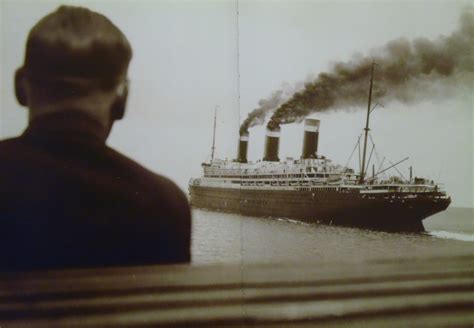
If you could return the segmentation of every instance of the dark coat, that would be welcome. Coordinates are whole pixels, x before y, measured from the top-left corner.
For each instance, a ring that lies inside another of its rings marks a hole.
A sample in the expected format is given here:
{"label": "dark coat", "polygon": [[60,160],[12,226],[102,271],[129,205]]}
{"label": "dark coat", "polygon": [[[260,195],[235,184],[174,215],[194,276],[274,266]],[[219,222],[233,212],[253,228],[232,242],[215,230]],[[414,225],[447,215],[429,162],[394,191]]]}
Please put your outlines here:
{"label": "dark coat", "polygon": [[[189,205],[186,197],[172,181],[151,172],[107,146],[105,142],[106,136],[95,122],[75,111],[44,116],[33,121],[21,137],[0,141],[0,270],[60,267],[75,267],[190,262],[190,236],[191,222]],[[149,151],[159,151],[159,145]]]}

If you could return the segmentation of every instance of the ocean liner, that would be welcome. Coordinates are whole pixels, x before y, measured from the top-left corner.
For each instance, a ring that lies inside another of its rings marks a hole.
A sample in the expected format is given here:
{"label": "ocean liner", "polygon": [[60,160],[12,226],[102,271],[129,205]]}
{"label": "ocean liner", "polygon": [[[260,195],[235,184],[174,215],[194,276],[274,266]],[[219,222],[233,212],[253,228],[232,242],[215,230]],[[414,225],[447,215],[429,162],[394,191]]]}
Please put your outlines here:
{"label": "ocean liner", "polygon": [[267,125],[264,153],[263,159],[256,162],[247,161],[247,152],[249,137],[248,131],[241,131],[237,158],[233,161],[214,159],[215,123],[214,117],[214,136],[210,163],[202,163],[204,175],[198,178],[191,178],[189,182],[190,201],[193,207],[236,213],[244,215],[295,219],[300,221],[358,227],[386,231],[424,231],[422,220],[447,208],[451,200],[435,181],[413,176],[410,167],[410,177],[406,179],[395,176],[383,179],[380,175],[399,163],[376,172],[373,165],[371,175],[367,174],[366,155],[371,107],[372,79],[370,85],[369,97],[360,172],[356,172],[348,167],[335,164],[329,159],[317,153],[320,121],[315,119],[305,119],[302,153],[300,159],[288,158],[281,162],[278,156],[280,132],[280,126],[273,124]]}

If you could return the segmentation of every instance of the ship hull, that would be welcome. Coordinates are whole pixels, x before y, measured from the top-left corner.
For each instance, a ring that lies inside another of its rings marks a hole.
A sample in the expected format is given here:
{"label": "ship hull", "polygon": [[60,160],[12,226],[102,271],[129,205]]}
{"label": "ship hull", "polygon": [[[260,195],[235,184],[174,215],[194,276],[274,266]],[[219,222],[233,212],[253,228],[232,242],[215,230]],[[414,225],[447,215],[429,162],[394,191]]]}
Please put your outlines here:
{"label": "ship hull", "polygon": [[251,216],[278,217],[289,218],[311,223],[322,223],[365,228],[374,230],[389,231],[404,231],[417,232],[424,231],[422,220],[434,214],[444,210],[449,206],[450,200],[442,197],[440,193],[426,193],[407,198],[395,193],[383,193],[369,196],[356,193],[347,193],[334,190],[311,191],[277,190],[256,190],[225,188],[215,188],[203,186],[190,186],[191,203],[193,207],[222,211]]}

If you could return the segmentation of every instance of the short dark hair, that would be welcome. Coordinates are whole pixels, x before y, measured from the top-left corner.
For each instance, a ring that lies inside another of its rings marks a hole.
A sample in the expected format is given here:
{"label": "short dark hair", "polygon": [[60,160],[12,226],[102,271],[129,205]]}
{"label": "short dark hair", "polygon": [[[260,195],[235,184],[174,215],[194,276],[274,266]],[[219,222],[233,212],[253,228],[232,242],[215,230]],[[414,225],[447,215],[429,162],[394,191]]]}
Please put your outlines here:
{"label": "short dark hair", "polygon": [[132,54],[131,46],[123,33],[105,16],[82,7],[60,6],[57,10],[41,19],[30,31],[26,46],[24,69],[29,80],[36,86],[41,87],[43,93],[48,91],[53,94],[65,96],[79,93],[88,85],[99,86],[103,89],[110,89],[116,86],[120,82],[120,78],[126,73]]}

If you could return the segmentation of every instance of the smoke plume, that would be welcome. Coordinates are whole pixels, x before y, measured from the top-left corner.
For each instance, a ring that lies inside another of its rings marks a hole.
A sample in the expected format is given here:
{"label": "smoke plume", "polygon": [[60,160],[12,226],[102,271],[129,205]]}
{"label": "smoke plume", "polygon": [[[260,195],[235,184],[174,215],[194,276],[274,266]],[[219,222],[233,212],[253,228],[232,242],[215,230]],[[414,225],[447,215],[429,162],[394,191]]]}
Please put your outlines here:
{"label": "smoke plume", "polygon": [[[247,118],[243,122],[240,127],[240,134],[246,131],[251,127],[263,124],[268,115],[277,109],[281,105],[287,101],[294,93],[303,89],[305,84],[303,83],[298,83],[292,87],[289,83],[284,83],[279,90],[273,92],[269,97],[259,100],[258,107],[248,114]],[[309,79],[313,79],[315,77],[309,77],[306,79],[309,83]]]}
{"label": "smoke plume", "polygon": [[[384,47],[374,50],[369,56],[358,56],[347,62],[336,62],[329,71],[321,74],[313,81],[305,85],[303,90],[297,92],[275,110],[268,124],[269,128],[288,123],[299,122],[312,113],[351,107],[365,108],[367,101],[371,66],[375,61],[373,99],[378,102],[399,101],[409,103],[435,96],[436,91],[448,89],[457,83],[472,84],[474,79],[474,11],[467,11],[461,16],[459,29],[448,36],[442,36],[433,41],[426,39],[417,39],[411,42],[404,39],[400,39],[387,43]],[[254,120],[253,111],[242,125],[244,129],[257,124],[261,124],[262,120]]]}

